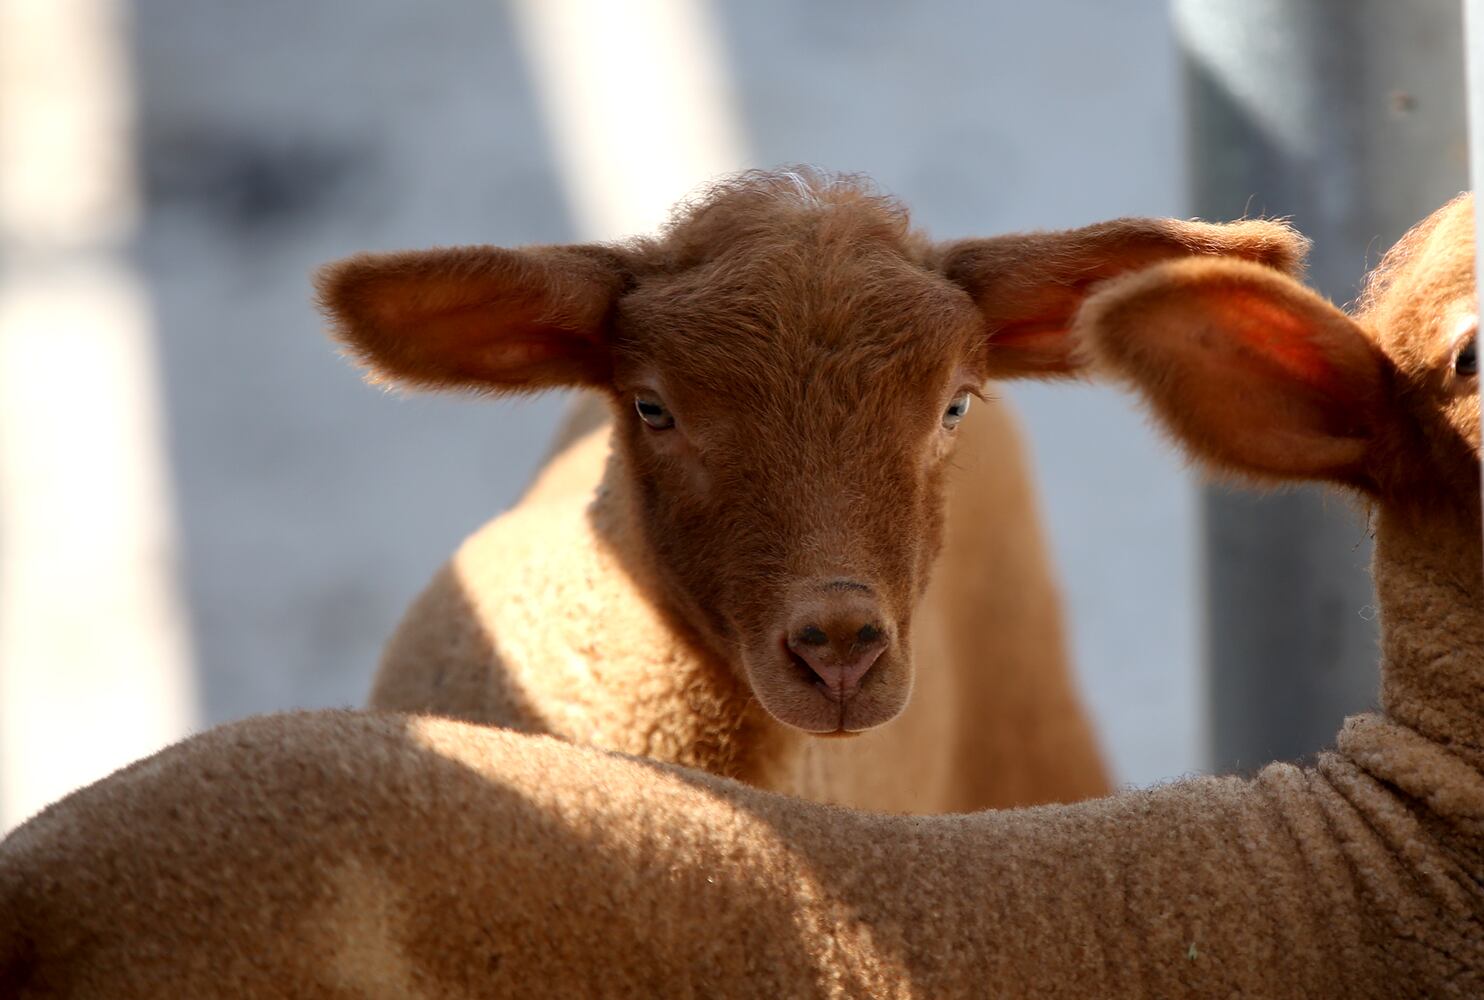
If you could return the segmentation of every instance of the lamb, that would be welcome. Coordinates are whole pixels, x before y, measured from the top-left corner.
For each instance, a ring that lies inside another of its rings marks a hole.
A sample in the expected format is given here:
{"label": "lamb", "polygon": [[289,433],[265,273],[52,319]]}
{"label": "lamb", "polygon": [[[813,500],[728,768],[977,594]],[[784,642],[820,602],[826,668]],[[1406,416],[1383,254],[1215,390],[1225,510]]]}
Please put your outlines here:
{"label": "lamb", "polygon": [[[744,175],[682,211],[661,238],[615,246],[449,250],[352,259],[324,271],[321,297],[342,338],[379,379],[426,387],[504,391],[577,384],[605,397],[613,420],[557,453],[518,507],[471,536],[410,609],[386,651],[369,703],[374,708],[448,715],[685,764],[768,788],[861,807],[928,812],[1075,800],[1107,792],[1108,777],[1066,659],[1056,590],[1013,417],[991,399],[957,425],[988,377],[1072,374],[1055,334],[1092,284],[1135,265],[1173,256],[1224,252],[1295,268],[1307,245],[1283,224],[1125,220],[1079,230],[932,244],[908,229],[906,212],[857,181],[787,173]],[[870,732],[852,741],[809,739],[809,735]]]}
{"label": "lamb", "polygon": [[887,816],[802,801],[678,766],[440,718],[336,712],[255,718],[190,739],[61,801],[0,842],[0,996],[255,996],[848,997],[1479,997],[1484,991],[1484,589],[1472,200],[1465,195],[1417,226],[1380,262],[1354,321],[1288,277],[1249,263],[1217,259],[1164,262],[1107,285],[1081,310],[1071,340],[1146,397],[1155,417],[1200,461],[1265,482],[1336,482],[1373,504],[1383,635],[1380,714],[1354,716],[1312,767],[1273,764],[1251,778],[1204,778],[1072,805],[930,817]]}

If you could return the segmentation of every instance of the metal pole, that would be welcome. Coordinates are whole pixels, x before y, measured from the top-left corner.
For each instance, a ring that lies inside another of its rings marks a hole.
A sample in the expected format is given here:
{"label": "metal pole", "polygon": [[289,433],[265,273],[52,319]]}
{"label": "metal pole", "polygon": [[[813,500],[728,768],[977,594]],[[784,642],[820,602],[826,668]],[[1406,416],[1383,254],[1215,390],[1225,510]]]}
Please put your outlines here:
{"label": "metal pole", "polygon": [[[1315,243],[1308,277],[1317,288],[1341,304],[1355,298],[1363,273],[1406,229],[1467,185],[1461,0],[1173,0],[1174,20],[1183,55],[1192,208],[1203,218],[1227,219],[1256,214],[1289,216]],[[1211,764],[1218,770],[1236,770],[1313,753],[1329,743],[1342,716],[1374,704],[1377,684],[1375,631],[1367,533],[1360,517],[1324,490],[1305,490],[1269,497],[1211,486],[1202,502],[1208,710],[1211,718]]]}

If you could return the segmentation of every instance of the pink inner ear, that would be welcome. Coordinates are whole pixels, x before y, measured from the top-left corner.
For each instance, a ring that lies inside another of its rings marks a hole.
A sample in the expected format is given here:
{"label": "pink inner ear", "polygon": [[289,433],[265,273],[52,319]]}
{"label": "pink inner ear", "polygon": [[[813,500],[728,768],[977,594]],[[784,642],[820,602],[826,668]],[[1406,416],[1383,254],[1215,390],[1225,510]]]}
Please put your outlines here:
{"label": "pink inner ear", "polygon": [[533,327],[527,333],[520,335],[509,335],[489,340],[480,354],[476,367],[481,364],[492,373],[512,373],[518,369],[563,360],[576,361],[591,352],[595,345],[594,340],[557,327]]}
{"label": "pink inner ear", "polygon": [[1292,376],[1327,394],[1334,395],[1344,393],[1343,379],[1315,338],[1323,335],[1290,310],[1274,303],[1266,297],[1248,292],[1238,292],[1224,297],[1220,304],[1224,326],[1237,332],[1243,345],[1254,354]]}
{"label": "pink inner ear", "polygon": [[998,372],[1021,372],[1068,373],[1080,366],[1072,364],[1070,340],[1065,322],[1060,320],[1034,320],[1008,324],[991,335],[988,342],[992,369]]}
{"label": "pink inner ear", "polygon": [[565,371],[568,377],[581,373],[596,377],[604,365],[596,339],[557,325],[530,321],[512,327],[490,323],[488,318],[471,311],[456,317],[448,317],[436,327],[439,336],[449,338],[449,369],[472,381],[486,380],[515,386],[544,380],[549,377],[561,378],[560,372]]}
{"label": "pink inner ear", "polygon": [[385,297],[370,306],[377,321],[360,328],[362,343],[372,349],[378,365],[389,375],[420,385],[468,384],[516,387],[595,380],[603,376],[606,364],[599,337],[548,315],[549,305],[541,300],[513,298],[494,307],[475,296],[479,289],[448,284],[432,295]]}

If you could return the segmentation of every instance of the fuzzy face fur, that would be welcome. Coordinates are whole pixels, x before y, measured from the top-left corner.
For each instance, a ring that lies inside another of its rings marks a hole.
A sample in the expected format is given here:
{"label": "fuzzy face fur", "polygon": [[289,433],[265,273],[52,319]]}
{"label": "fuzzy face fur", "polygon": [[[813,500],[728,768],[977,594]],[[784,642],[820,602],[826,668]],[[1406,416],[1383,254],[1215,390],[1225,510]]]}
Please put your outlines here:
{"label": "fuzzy face fur", "polygon": [[[0,842],[0,994],[37,997],[575,997],[1068,998],[1225,997],[1472,998],[1484,995],[1484,628],[1476,421],[1453,361],[1459,330],[1446,316],[1473,293],[1467,203],[1451,205],[1389,254],[1356,323],[1296,285],[1240,264],[1168,265],[1111,286],[1087,304],[1076,330],[1085,347],[1138,389],[1172,435],[1208,464],[1272,482],[1311,477],[1357,484],[1377,503],[1376,574],[1383,615],[1383,714],[1352,717],[1313,768],[1274,764],[1251,779],[1201,778],[1070,806],[933,817],[896,817],[826,807],[665,764],[442,719],[334,712],[256,718],[193,738],[64,799]],[[1233,377],[1252,394],[1222,395]]]}
{"label": "fuzzy face fur", "polygon": [[[634,508],[659,584],[659,602],[780,722],[812,733],[860,733],[901,713],[913,687],[911,628],[942,540],[945,472],[953,444],[951,412],[995,375],[1065,375],[1074,371],[1064,331],[1090,287],[1130,268],[1192,254],[1230,254],[1284,269],[1296,268],[1306,247],[1286,226],[1262,221],[1219,226],[1158,220],[1123,220],[1078,230],[933,244],[909,228],[906,211],[857,182],[790,173],[745,175],[681,209],[660,238],[612,246],[469,248],[353,258],[321,272],[321,300],[345,343],[380,378],[420,387],[507,391],[560,385],[594,387],[609,396],[615,417],[614,458],[603,488]],[[636,403],[662,415],[658,430],[635,412]]]}

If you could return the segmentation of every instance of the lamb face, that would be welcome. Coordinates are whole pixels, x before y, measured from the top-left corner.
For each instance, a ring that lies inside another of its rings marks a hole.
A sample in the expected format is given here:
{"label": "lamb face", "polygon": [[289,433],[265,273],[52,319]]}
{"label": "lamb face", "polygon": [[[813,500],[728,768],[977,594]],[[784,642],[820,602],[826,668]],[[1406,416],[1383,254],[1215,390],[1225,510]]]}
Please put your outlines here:
{"label": "lamb face", "polygon": [[728,662],[738,666],[764,708],[785,723],[816,733],[863,731],[888,720],[904,708],[911,688],[910,632],[913,608],[925,589],[942,534],[944,473],[958,420],[984,382],[981,325],[967,294],[908,258],[899,240],[838,231],[838,220],[826,215],[784,246],[714,245],[711,256],[682,272],[644,278],[619,308],[612,393],[617,419],[615,441],[631,474],[657,570],[678,613]]}
{"label": "lamb face", "polygon": [[1282,267],[1295,266],[1306,244],[1283,225],[1256,222],[1221,226],[1131,219],[1072,231],[931,244],[909,228],[906,211],[860,184],[792,174],[744,175],[681,212],[659,238],[612,246],[473,248],[355,258],[323,272],[321,298],[347,344],[381,377],[416,386],[500,391],[579,385],[606,393],[615,410],[615,456],[603,487],[629,496],[637,508],[660,606],[738,677],[777,721],[813,733],[854,733],[885,723],[905,707],[912,687],[911,626],[941,540],[945,474],[958,418],[991,376],[1069,376],[1077,368],[1064,334],[1073,312],[1094,284],[1130,268],[1189,254],[1234,254]]}

